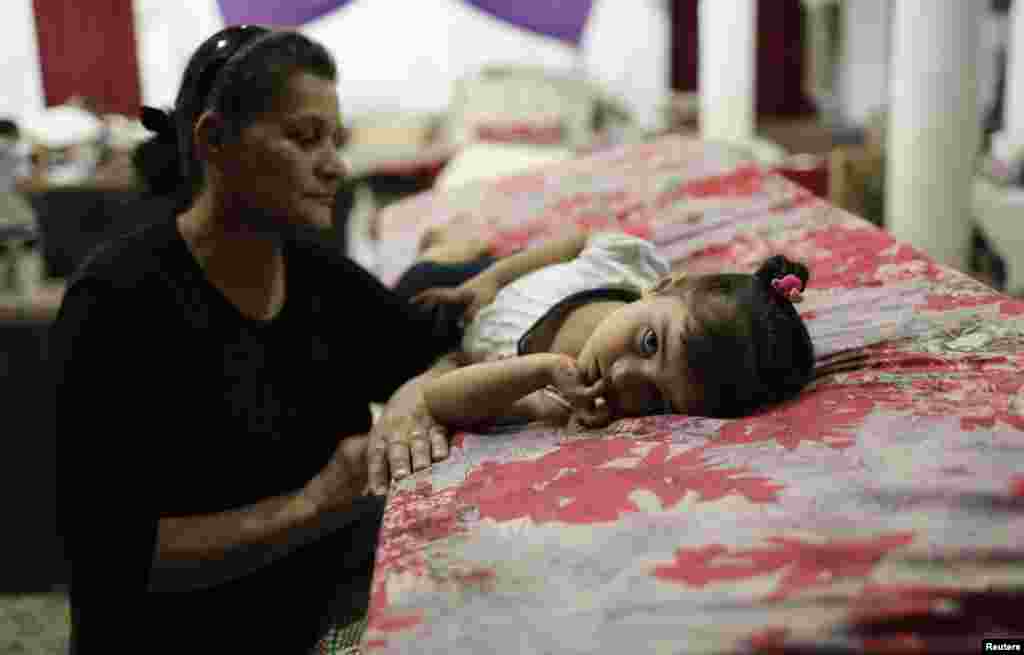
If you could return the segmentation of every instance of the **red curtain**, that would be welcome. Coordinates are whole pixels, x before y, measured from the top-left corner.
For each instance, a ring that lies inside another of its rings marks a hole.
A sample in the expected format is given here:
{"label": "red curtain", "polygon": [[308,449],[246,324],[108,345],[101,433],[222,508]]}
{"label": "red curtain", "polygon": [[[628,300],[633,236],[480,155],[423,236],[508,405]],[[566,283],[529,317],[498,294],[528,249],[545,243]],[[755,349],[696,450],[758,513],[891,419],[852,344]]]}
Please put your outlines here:
{"label": "red curtain", "polygon": [[[800,0],[761,0],[758,4],[756,32],[756,112],[759,116],[768,115],[783,117],[805,115],[814,111],[813,104],[804,92],[803,84],[805,72],[803,10]],[[698,0],[675,0],[671,3],[672,17],[672,88],[683,91],[696,91],[698,87],[698,55],[699,51]]]}
{"label": "red curtain", "polygon": [[90,99],[100,113],[120,113],[131,116],[138,116],[141,96],[133,13],[132,0],[90,0],[86,2],[70,2],[66,0],[33,0],[43,88],[47,106],[62,104],[75,95]]}

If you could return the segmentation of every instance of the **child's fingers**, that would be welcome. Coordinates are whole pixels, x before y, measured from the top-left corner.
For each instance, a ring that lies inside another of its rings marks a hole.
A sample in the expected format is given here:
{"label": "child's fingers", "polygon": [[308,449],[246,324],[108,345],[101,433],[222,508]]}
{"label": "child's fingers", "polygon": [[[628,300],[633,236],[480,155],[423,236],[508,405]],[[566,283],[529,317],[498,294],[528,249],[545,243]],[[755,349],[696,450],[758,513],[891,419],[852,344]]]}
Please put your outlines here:
{"label": "child's fingers", "polygon": [[588,429],[595,429],[605,427],[610,423],[610,415],[606,404],[602,403],[595,403],[594,407],[579,409],[574,413],[574,418],[577,424]]}
{"label": "child's fingers", "polygon": [[470,320],[474,318],[481,308],[480,303],[474,298],[468,305],[464,313],[465,318]]}
{"label": "child's fingers", "polygon": [[581,384],[569,393],[574,403],[575,404],[584,408],[588,408],[593,407],[598,398],[604,394],[606,386],[603,380],[599,380],[598,382],[588,387]]}
{"label": "child's fingers", "polygon": [[443,303],[448,304],[465,305],[470,303],[474,300],[472,295],[464,291],[456,289],[428,289],[418,294],[411,299],[411,303],[423,305],[428,307]]}
{"label": "child's fingers", "polygon": [[427,306],[433,304],[431,297],[424,292],[419,293],[411,298],[409,302],[414,305],[418,305]]}
{"label": "child's fingers", "polygon": [[439,295],[437,290],[429,289],[419,293],[412,297],[411,302],[414,304],[420,304],[429,305],[436,304],[439,300]]}

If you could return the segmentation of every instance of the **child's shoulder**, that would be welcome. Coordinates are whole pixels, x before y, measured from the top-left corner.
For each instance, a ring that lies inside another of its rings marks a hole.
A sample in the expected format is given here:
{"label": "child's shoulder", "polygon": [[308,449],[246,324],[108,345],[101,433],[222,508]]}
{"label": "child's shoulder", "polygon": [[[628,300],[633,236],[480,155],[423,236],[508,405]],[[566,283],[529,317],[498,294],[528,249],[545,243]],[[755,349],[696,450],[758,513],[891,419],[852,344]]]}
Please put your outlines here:
{"label": "child's shoulder", "polygon": [[661,276],[669,270],[669,264],[658,252],[654,243],[638,236],[622,232],[595,232],[590,236],[584,249],[581,253],[581,259],[612,261],[617,262],[628,268],[640,268]]}
{"label": "child's shoulder", "polygon": [[655,244],[648,240],[628,233],[611,231],[599,231],[590,234],[583,250],[582,254],[602,256],[621,257],[625,256],[632,257],[639,255],[651,257],[656,255]]}

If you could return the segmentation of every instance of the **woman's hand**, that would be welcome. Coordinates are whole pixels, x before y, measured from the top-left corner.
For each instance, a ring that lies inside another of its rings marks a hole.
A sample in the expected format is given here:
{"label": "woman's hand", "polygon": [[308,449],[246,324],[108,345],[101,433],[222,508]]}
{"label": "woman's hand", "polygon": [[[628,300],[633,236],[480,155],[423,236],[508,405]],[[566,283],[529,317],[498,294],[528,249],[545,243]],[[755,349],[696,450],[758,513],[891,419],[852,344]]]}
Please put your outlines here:
{"label": "woman's hand", "polygon": [[311,503],[318,513],[342,508],[360,496],[366,494],[368,480],[367,469],[367,452],[369,439],[368,435],[347,436],[341,439],[331,459],[319,473],[307,483],[301,494]]}
{"label": "woman's hand", "polygon": [[429,308],[438,304],[445,304],[461,306],[465,307],[464,316],[467,321],[473,319],[480,310],[492,302],[500,289],[499,281],[486,270],[457,287],[451,288],[445,288],[441,287],[428,289],[413,297],[412,302]]}
{"label": "woman's hand", "polygon": [[390,401],[371,431],[368,449],[368,471],[370,490],[379,495],[387,494],[391,479],[402,479],[412,472],[428,468],[433,462],[445,459],[448,455],[448,431],[434,420],[430,414],[423,399],[422,388],[410,387]]}

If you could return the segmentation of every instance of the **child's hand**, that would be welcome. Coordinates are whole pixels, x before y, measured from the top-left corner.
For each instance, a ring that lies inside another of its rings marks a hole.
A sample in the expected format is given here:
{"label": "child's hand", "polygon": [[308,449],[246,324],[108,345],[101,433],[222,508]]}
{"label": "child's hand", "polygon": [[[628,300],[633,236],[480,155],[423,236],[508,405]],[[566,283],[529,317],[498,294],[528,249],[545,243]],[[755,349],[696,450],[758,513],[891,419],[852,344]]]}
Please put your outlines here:
{"label": "child's hand", "polygon": [[458,287],[450,288],[441,287],[429,289],[418,294],[412,298],[411,302],[429,308],[439,304],[445,304],[461,306],[465,307],[464,316],[466,320],[471,320],[484,307],[492,303],[500,288],[496,280],[485,272],[475,276]]}
{"label": "child's hand", "polygon": [[600,398],[593,408],[587,409],[578,409],[573,412],[569,419],[568,425],[571,430],[577,431],[587,429],[597,429],[605,427],[611,423],[611,416],[608,410],[608,406]]}
{"label": "child's hand", "polygon": [[550,372],[551,384],[560,396],[572,406],[574,416],[579,415],[585,424],[598,423],[606,417],[606,404],[597,401],[605,390],[605,384],[603,379],[591,385],[587,384],[583,373],[574,359],[566,356],[557,358]]}

